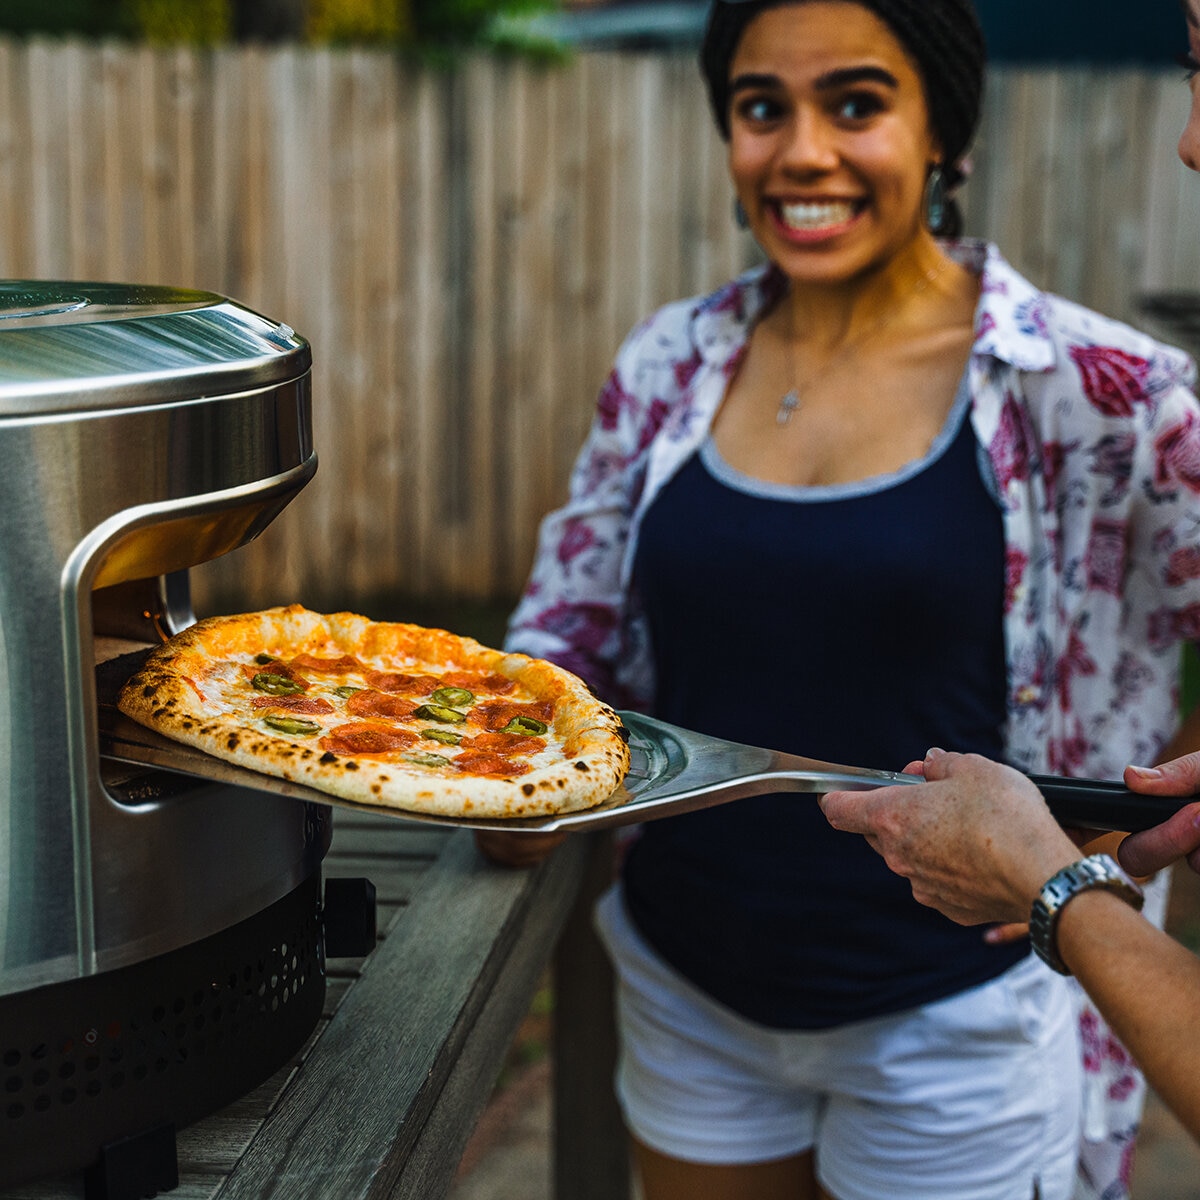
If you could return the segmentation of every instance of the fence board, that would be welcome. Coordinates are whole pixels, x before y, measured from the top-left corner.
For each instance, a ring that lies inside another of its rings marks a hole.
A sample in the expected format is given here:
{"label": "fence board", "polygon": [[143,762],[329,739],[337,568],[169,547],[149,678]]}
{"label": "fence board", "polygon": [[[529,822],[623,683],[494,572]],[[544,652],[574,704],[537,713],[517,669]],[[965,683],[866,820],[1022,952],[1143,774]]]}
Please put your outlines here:
{"label": "fence board", "polygon": [[[618,341],[653,306],[712,287],[754,260],[754,246],[733,225],[725,156],[690,56],[588,53],[559,68],[473,57],[451,72],[420,67],[383,51],[258,46],[183,51],[77,41],[0,39],[0,275],[98,277],[199,287],[234,297],[299,329],[314,345],[315,430],[321,466],[315,479],[257,543],[194,573],[200,608],[285,602],[361,607],[388,593],[473,600],[510,598],[526,578],[538,517],[565,495],[567,474]],[[1187,111],[1186,90],[1169,73],[1072,69],[995,71],[965,197],[969,231],[997,238],[1012,261],[1038,283],[1128,320],[1140,290],[1196,286],[1200,278],[1200,190],[1174,157],[1174,143]]]}

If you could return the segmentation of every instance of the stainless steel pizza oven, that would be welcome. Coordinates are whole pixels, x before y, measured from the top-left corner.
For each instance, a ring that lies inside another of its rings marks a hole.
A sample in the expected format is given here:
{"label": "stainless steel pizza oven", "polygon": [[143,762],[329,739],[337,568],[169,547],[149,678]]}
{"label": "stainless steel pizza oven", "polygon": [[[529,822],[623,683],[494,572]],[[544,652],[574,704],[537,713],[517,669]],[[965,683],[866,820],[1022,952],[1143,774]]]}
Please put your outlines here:
{"label": "stainless steel pizza oven", "polygon": [[[100,714],[140,649],[191,621],[187,568],[241,546],[259,533],[313,475],[309,346],[290,329],[213,294],[90,283],[0,282],[0,987],[0,1185],[63,1169],[101,1169],[115,1145],[144,1139],[151,1160],[161,1131],[208,1113],[268,1076],[301,1045],[319,1018],[324,992],[320,868],[330,835],[329,808],[109,762],[99,750]],[[129,1186],[152,1191],[170,1184],[161,1176]]]}

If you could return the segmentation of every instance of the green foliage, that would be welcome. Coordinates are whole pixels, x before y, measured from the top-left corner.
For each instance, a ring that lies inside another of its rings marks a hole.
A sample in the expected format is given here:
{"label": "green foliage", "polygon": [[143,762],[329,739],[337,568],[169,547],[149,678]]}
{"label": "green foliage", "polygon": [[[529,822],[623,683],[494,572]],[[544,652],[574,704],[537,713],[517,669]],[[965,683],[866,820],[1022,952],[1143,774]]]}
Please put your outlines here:
{"label": "green foliage", "polygon": [[231,33],[231,0],[0,0],[0,31],[20,35],[43,34],[63,36],[78,35],[97,38],[111,36],[143,39],[153,43],[192,43],[207,44],[229,40]]}
{"label": "green foliage", "polygon": [[305,31],[308,40],[317,43],[395,43],[411,37],[412,27],[410,0],[309,0]]}
{"label": "green foliage", "polygon": [[4,0],[0,5],[0,30],[20,35],[40,34],[63,35],[78,33],[94,37],[132,33],[128,17],[123,7],[108,0]]}
{"label": "green foliage", "polygon": [[[306,0],[285,6],[284,30],[313,44],[375,44],[404,46],[430,58],[447,60],[466,48],[484,47],[549,59],[562,58],[561,48],[528,32],[522,18],[557,8],[557,0]],[[240,24],[245,32],[246,0],[0,0],[0,33],[130,37],[158,44],[182,43],[207,45],[234,40]]]}
{"label": "green foliage", "polygon": [[130,14],[132,25],[145,40],[154,44],[176,44],[180,43],[210,45],[229,41],[232,33],[232,14],[230,0],[128,0],[124,0],[124,5]]}
{"label": "green foliage", "polygon": [[1181,711],[1186,714],[1200,703],[1200,655],[1197,651],[1197,647],[1188,642],[1183,651],[1183,669],[1181,691]]}
{"label": "green foliage", "polygon": [[489,22],[498,12],[513,6],[492,0],[411,0],[417,37],[426,44],[469,44],[478,41],[483,35]]}
{"label": "green foliage", "polygon": [[536,13],[551,11],[558,6],[554,0],[411,0],[414,41],[419,49],[442,55],[473,46],[483,46],[548,58],[558,57],[561,53],[559,46],[525,35],[519,18]]}

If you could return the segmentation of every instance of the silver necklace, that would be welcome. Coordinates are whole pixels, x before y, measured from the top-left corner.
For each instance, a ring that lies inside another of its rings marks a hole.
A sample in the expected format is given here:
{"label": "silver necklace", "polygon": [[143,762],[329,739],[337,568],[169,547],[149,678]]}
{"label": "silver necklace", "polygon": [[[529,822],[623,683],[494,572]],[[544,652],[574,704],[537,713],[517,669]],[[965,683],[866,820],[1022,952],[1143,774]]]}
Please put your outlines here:
{"label": "silver necklace", "polygon": [[938,266],[927,271],[914,285],[904,302],[886,311],[856,337],[842,346],[822,369],[801,384],[798,380],[795,352],[795,309],[789,305],[789,349],[792,383],[780,400],[776,415],[776,424],[782,426],[788,424],[793,414],[801,405],[803,392],[808,391],[818,380],[827,375],[844,359],[875,335],[891,324],[913,299],[927,289],[949,263],[944,259]]}

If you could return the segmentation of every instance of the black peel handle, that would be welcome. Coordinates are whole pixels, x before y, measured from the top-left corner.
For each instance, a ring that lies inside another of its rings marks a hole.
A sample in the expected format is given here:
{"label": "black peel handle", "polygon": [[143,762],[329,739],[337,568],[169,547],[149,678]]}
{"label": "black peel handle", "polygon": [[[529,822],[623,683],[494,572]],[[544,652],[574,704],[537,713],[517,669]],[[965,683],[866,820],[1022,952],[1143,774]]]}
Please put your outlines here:
{"label": "black peel handle", "polygon": [[1134,793],[1118,782],[1068,778],[1045,775],[1029,775],[1042,793],[1052,813],[1061,826],[1114,831],[1137,832],[1162,823],[1195,798],[1151,796]]}

